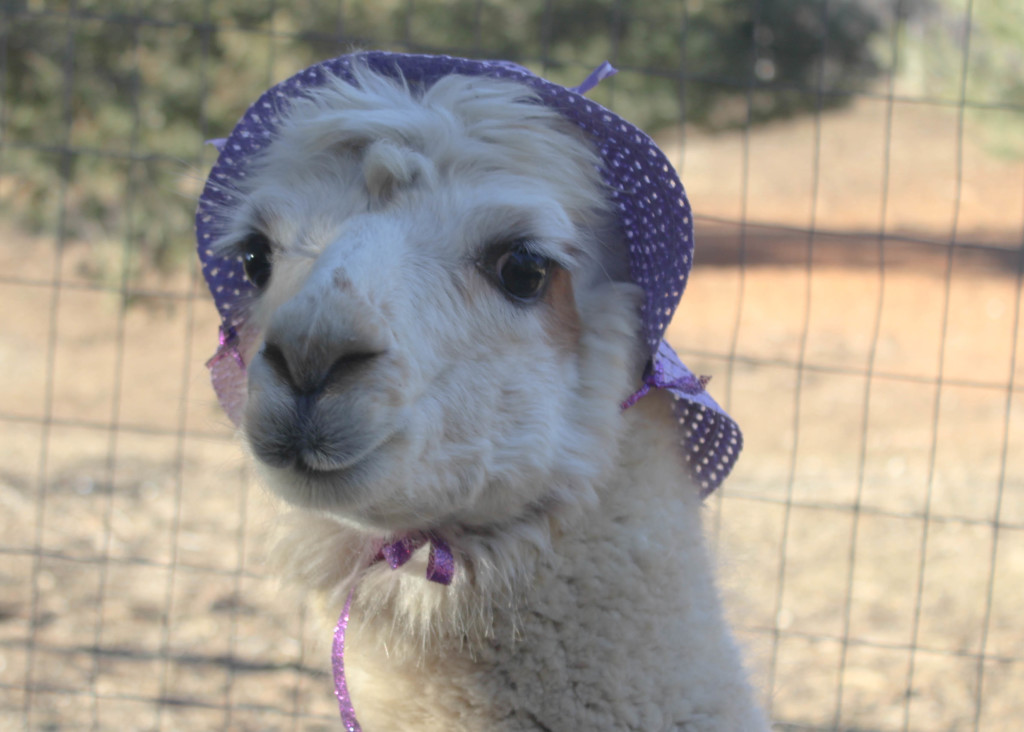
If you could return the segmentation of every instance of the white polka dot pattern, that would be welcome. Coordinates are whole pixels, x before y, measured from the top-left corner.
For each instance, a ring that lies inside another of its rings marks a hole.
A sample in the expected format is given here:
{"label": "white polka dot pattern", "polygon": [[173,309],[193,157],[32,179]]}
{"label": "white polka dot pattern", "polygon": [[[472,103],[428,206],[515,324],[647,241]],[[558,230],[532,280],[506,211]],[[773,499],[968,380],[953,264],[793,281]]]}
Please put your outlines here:
{"label": "white polka dot pattern", "polygon": [[[682,185],[665,155],[645,133],[615,114],[577,92],[542,79],[521,66],[502,61],[481,61],[450,57],[368,52],[340,57],[312,66],[267,91],[252,105],[220,147],[220,156],[212,169],[199,202],[196,218],[197,243],[202,267],[222,319],[222,352],[244,350],[243,330],[253,286],[244,278],[240,258],[217,258],[209,246],[225,232],[220,215],[236,202],[237,181],[245,178],[249,161],[268,144],[289,101],[324,83],[328,73],[352,81],[351,63],[364,63],[380,73],[404,77],[411,86],[428,86],[449,74],[506,78],[522,82],[534,91],[542,103],[553,108],[580,127],[594,142],[603,160],[601,174],[620,213],[620,219],[629,249],[631,276],[646,292],[642,308],[642,332],[653,363],[660,363],[669,349],[662,339],[686,285],[693,254],[692,213]],[[741,444],[737,426],[704,391],[695,394],[658,384],[676,394],[678,413],[688,449],[685,453],[694,477],[706,492],[714,489],[731,469]],[[237,404],[238,385],[223,374],[226,364],[217,369],[218,389],[233,393],[232,404]],[[705,412],[693,412],[699,405]]]}

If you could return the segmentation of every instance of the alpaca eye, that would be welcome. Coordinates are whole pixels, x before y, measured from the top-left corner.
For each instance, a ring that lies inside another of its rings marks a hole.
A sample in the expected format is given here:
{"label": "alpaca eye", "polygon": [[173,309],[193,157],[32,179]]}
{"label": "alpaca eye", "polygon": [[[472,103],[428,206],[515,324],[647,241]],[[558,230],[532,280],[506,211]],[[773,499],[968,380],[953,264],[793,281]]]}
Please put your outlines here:
{"label": "alpaca eye", "polygon": [[259,289],[265,287],[270,278],[271,272],[271,244],[266,235],[258,232],[251,232],[241,243],[241,247],[244,272],[248,280]]}
{"label": "alpaca eye", "polygon": [[499,283],[509,295],[518,300],[529,301],[535,299],[542,293],[552,264],[550,259],[530,250],[520,243],[503,254],[495,261],[495,272]]}

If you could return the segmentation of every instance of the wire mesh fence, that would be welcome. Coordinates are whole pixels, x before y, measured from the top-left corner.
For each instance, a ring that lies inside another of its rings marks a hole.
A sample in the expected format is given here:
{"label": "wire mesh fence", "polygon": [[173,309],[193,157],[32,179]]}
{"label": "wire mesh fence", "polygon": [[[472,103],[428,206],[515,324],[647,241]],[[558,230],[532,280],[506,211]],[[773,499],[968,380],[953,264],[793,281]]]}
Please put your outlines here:
{"label": "wire mesh fence", "polygon": [[[7,729],[336,729],[327,665],[329,639],[319,620],[266,575],[264,553],[274,507],[247,474],[230,427],[216,406],[202,362],[214,351],[217,317],[191,258],[191,212],[212,153],[202,140],[222,135],[261,90],[310,63],[357,46],[510,58],[568,84],[607,58],[622,71],[594,93],[599,101],[648,126],[679,169],[697,214],[698,262],[669,339],[744,427],[747,445],[734,477],[707,505],[730,612],[751,660],[752,673],[779,730],[1017,730],[1024,715],[1024,622],[1024,429],[1019,344],[1024,241],[1024,102],[1008,77],[1020,79],[1024,17],[1011,0],[663,2],[217,2],[5,1],[0,16],[0,550],[0,727]],[[727,64],[707,60],[701,34],[709,7],[741,14],[717,39],[741,38]],[[855,23],[870,24],[871,78],[835,76]],[[786,49],[801,39],[778,19],[785,13],[808,20],[814,45],[799,73]]]}

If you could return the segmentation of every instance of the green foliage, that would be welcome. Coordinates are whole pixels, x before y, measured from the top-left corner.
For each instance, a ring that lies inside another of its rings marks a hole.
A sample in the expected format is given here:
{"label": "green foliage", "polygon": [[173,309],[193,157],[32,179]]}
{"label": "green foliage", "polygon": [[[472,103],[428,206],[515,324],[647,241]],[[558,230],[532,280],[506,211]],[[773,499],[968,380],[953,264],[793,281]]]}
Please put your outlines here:
{"label": "green foliage", "polygon": [[0,152],[0,213],[36,231],[61,231],[68,240],[108,241],[113,247],[128,242],[137,262],[169,265],[191,256],[192,211],[203,173],[213,155],[203,138],[223,136],[261,91],[312,62],[360,47],[506,58],[519,61],[563,84],[577,84],[591,68],[608,58],[623,71],[591,94],[647,128],[685,120],[708,127],[761,122],[844,101],[844,93],[864,88],[880,68],[871,48],[880,22],[856,0],[300,0],[6,0],[0,18],[3,107]]}
{"label": "green foliage", "polygon": [[[628,82],[624,91],[629,108],[645,109],[644,124],[659,125],[677,121],[683,108],[688,122],[712,129],[761,122],[846,102],[844,94],[862,89],[880,70],[871,52],[871,38],[881,30],[878,18],[854,0],[779,0],[755,2],[748,0],[705,0],[687,3],[649,3],[638,0],[574,0],[559,4],[548,29],[554,57],[568,59],[578,54],[573,41],[578,37],[572,19],[582,17],[600,6],[601,14],[591,14],[587,36],[609,39],[605,51],[624,67],[645,72]],[[674,106],[647,106],[645,98],[665,100],[666,96]]]}
{"label": "green foliage", "polygon": [[1019,0],[972,0],[969,26],[967,22],[968,0],[933,0],[924,9],[906,23],[902,35],[899,80],[902,94],[915,97],[925,97],[953,104],[965,103],[968,107],[967,117],[972,129],[994,153],[1007,157],[1024,157],[1024,4]]}

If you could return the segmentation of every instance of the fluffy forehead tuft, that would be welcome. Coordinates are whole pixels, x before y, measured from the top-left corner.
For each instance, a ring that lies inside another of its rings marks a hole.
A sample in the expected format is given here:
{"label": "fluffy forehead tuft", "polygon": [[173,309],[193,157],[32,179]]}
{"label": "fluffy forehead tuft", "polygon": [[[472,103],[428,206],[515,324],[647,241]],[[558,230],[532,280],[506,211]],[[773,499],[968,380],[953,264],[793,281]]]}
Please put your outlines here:
{"label": "fluffy forehead tuft", "polygon": [[345,158],[362,166],[363,179],[373,194],[420,179],[428,184],[447,179],[460,180],[497,173],[549,185],[559,192],[560,202],[574,221],[592,220],[594,211],[610,207],[599,171],[600,159],[582,133],[555,110],[543,105],[532,90],[516,81],[452,74],[426,87],[413,86],[402,77],[383,76],[359,64],[352,65],[352,82],[334,75],[292,102],[282,116],[274,141],[254,163],[254,176],[249,179],[258,183],[261,171],[272,170],[276,176],[308,178],[311,164],[325,169]]}

